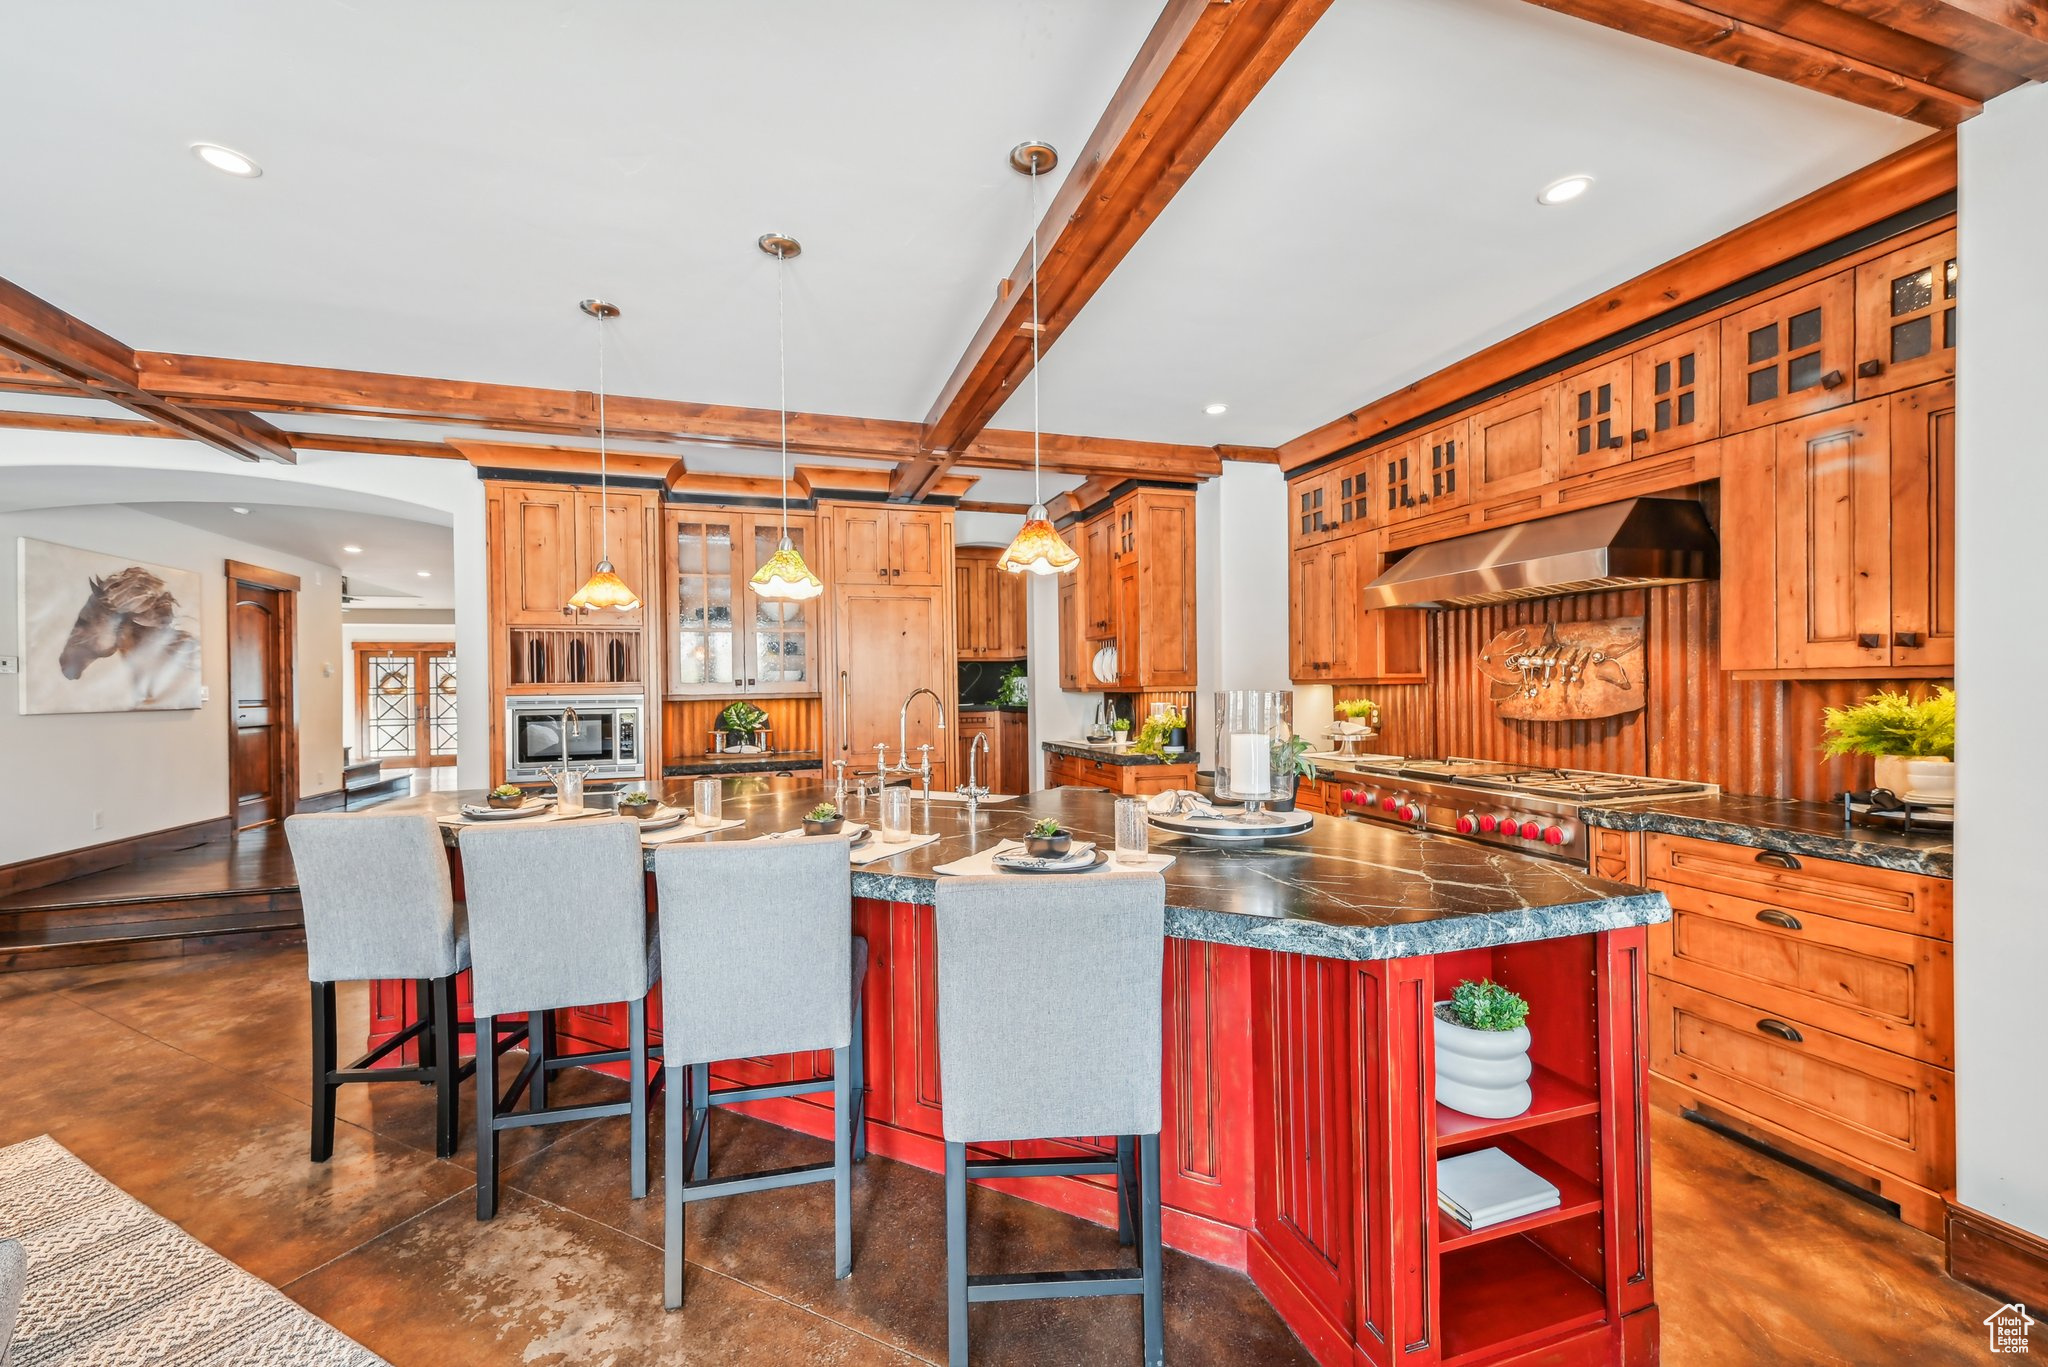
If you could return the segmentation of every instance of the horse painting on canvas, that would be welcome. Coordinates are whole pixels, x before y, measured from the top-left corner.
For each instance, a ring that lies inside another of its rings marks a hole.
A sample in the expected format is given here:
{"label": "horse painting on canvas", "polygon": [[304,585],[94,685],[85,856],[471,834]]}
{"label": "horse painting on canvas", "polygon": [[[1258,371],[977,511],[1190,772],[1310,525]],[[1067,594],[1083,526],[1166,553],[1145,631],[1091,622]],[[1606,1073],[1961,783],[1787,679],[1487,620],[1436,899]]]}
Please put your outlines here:
{"label": "horse painting on canvas", "polygon": [[201,652],[195,605],[199,578],[192,573],[23,538],[21,547],[24,711],[55,712],[187,709],[199,706]]}

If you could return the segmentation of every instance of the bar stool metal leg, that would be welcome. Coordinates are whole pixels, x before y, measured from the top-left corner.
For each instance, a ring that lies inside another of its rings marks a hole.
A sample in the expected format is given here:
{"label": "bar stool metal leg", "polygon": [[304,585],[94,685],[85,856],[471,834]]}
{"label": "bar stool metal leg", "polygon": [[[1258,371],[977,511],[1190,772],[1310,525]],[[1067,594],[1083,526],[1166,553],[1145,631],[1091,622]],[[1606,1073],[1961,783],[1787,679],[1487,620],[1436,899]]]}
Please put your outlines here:
{"label": "bar stool metal leg", "polygon": [[1130,1246],[1136,1237],[1134,1213],[1137,1181],[1137,1140],[1130,1136],[1121,1136],[1116,1139],[1118,1171],[1115,1193],[1117,1208],[1119,1245]]}
{"label": "bar stool metal leg", "polygon": [[685,1201],[685,1135],[692,1126],[693,1096],[686,1098],[686,1088],[672,1083],[665,1090],[664,1178],[665,1182],[664,1301],[666,1309],[674,1310],[682,1308],[684,1295]]}
{"label": "bar stool metal leg", "polygon": [[332,982],[313,982],[311,987],[312,1045],[312,1096],[311,1161],[318,1163],[329,1161],[333,1149],[335,1102],[338,1086],[330,1079],[337,1066],[335,987]]}
{"label": "bar stool metal leg", "polygon": [[1163,1367],[1163,1325],[1160,1136],[1155,1133],[1140,1137],[1138,1142],[1142,1189],[1139,1199],[1141,1232],[1139,1254],[1143,1275],[1142,1302],[1143,1306],[1144,1360],[1147,1367]]}
{"label": "bar stool metal leg", "polygon": [[692,1129],[700,1135],[694,1141],[690,1180],[700,1182],[708,1179],[709,1156],[710,1072],[708,1063],[692,1066],[691,1080]]}
{"label": "bar stool metal leg", "polygon": [[945,1146],[945,1168],[948,1320],[949,1326],[948,1367],[968,1367],[969,1352],[968,1321],[968,1271],[966,1149],[964,1145],[949,1142]]}
{"label": "bar stool metal leg", "polygon": [[[455,1154],[459,1129],[460,1035],[457,1027],[456,980],[453,974],[432,981],[435,1086],[437,1091],[437,1156],[445,1158]],[[482,1039],[482,1048],[488,1049],[493,1041]]]}
{"label": "bar stool metal leg", "polygon": [[866,1107],[867,1103],[864,1025],[863,985],[857,985],[853,999],[851,1058],[853,1118],[853,1162],[864,1163],[868,1152]]}
{"label": "bar stool metal leg", "polygon": [[852,1270],[851,1169],[857,1123],[853,1061],[858,1042],[834,1051],[833,1079],[835,1136],[834,1141],[835,1279],[847,1278]]}
{"label": "bar stool metal leg", "polygon": [[557,1057],[554,1024],[551,1011],[529,1012],[529,1049],[531,1058],[538,1065],[533,1068],[529,1097],[529,1109],[537,1111],[545,1109],[547,1105],[548,1060]]}
{"label": "bar stool metal leg", "polygon": [[629,1004],[629,1090],[631,1138],[631,1194],[634,1199],[645,1198],[649,1186],[647,1142],[648,1059],[647,1000],[643,997]]}
{"label": "bar stool metal leg", "polygon": [[490,1044],[495,1041],[494,1021],[492,1017],[480,1016],[475,1019],[477,1041],[475,1077],[477,1165],[477,1213],[479,1221],[495,1218],[497,1203],[497,1175],[496,1166],[498,1133],[494,1121],[498,1091],[497,1051]]}

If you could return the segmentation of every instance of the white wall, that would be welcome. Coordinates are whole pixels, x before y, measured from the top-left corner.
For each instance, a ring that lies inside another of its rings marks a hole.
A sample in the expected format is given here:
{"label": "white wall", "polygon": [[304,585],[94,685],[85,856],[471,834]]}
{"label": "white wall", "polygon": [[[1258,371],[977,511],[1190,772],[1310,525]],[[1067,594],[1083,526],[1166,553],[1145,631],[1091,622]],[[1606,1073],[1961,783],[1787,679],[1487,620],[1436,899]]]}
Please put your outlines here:
{"label": "white wall", "polygon": [[14,655],[19,647],[16,537],[29,537],[198,572],[201,578],[202,681],[210,697],[197,711],[22,715],[14,679],[0,695],[0,865],[218,817],[229,813],[227,595],[224,561],[234,559],[299,576],[295,688],[300,730],[300,793],[314,795],[340,786],[344,674],[338,570],[115,505],[0,513],[0,651]]}
{"label": "white wall", "polygon": [[1958,380],[1958,827],[1955,900],[1955,993],[1960,1204],[2048,1237],[2048,1169],[2041,1136],[2048,1132],[2048,1090],[2041,1087],[2043,975],[2048,973],[2048,896],[2044,896],[2037,813],[2043,749],[2036,721],[2041,678],[2048,674],[2048,644],[2027,625],[2037,618],[2033,573],[2041,537],[2040,510],[2048,505],[2048,463],[2041,459],[2040,379],[2048,370],[2048,132],[2048,87],[2030,85],[1996,98],[1960,129],[1959,256],[1964,294]]}

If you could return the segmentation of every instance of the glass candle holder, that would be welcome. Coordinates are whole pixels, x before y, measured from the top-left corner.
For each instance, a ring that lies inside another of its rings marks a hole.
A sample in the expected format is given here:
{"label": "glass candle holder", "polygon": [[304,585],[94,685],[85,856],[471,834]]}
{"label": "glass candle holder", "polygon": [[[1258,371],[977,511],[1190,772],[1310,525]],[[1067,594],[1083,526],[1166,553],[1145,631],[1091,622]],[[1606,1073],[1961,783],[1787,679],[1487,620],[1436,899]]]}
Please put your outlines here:
{"label": "glass candle holder", "polygon": [[1126,865],[1146,863],[1149,857],[1149,815],[1146,798],[1124,797],[1117,800],[1115,810],[1115,861]]}
{"label": "glass candle holder", "polygon": [[705,827],[717,826],[722,821],[722,781],[715,778],[697,779],[693,786],[694,801],[693,824]]}
{"label": "glass candle holder", "polygon": [[911,834],[911,789],[906,785],[885,788],[880,795],[879,823],[883,840],[892,843],[906,840]]}
{"label": "glass candle holder", "polygon": [[1273,770],[1272,746],[1288,734],[1291,726],[1291,690],[1222,692],[1216,695],[1215,791],[1219,798],[1256,802],[1270,799],[1278,787]]}

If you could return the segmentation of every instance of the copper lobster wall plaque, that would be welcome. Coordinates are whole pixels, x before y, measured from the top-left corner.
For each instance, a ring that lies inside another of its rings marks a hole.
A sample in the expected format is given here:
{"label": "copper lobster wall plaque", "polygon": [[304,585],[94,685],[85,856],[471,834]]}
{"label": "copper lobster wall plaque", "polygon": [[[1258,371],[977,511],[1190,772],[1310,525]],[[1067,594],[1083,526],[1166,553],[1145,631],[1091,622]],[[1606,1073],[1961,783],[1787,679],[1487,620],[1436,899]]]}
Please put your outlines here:
{"label": "copper lobster wall plaque", "polygon": [[1505,719],[1539,721],[1579,721],[1623,715],[1644,709],[1647,701],[1641,676],[1644,618],[1636,617],[1531,625],[1504,630],[1490,640],[1479,655],[1479,671],[1490,681],[1497,714]]}

